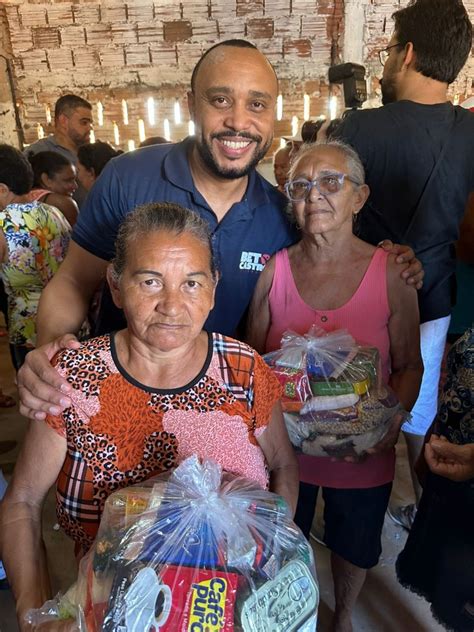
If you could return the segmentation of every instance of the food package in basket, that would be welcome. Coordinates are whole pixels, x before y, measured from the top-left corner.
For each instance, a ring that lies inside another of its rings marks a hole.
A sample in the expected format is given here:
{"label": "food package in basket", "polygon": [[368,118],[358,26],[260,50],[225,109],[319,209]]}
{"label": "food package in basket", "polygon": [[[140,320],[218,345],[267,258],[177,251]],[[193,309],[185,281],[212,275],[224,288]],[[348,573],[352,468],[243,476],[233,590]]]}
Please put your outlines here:
{"label": "food package in basket", "polygon": [[313,326],[306,335],[301,335],[288,331],[283,335],[281,349],[263,356],[283,386],[282,403],[285,421],[292,444],[301,452],[308,455],[333,457],[358,456],[377,444],[385,435],[395,414],[407,415],[400,405],[393,391],[382,382],[379,351],[375,348],[360,346],[345,329],[327,333]]}
{"label": "food package in basket", "polygon": [[78,581],[73,590],[60,600],[60,611],[81,613],[79,630],[113,632],[308,632],[316,630],[319,593],[312,551],[303,535],[293,522],[286,502],[280,496],[261,489],[255,482],[222,471],[217,463],[191,456],[169,473],[153,478],[137,487],[130,487],[114,493],[107,500],[98,535],[93,546],[81,563]]}

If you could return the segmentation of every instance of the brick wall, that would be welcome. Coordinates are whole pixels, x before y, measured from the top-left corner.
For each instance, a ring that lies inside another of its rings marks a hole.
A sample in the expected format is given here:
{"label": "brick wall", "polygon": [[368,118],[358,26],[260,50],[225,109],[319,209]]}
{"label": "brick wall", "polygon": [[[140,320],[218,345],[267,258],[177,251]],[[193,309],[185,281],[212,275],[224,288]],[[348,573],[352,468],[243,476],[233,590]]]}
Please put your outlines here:
{"label": "brick wall", "polygon": [[[109,0],[100,3],[87,0],[39,2],[35,0],[15,0],[3,4],[13,62],[21,116],[26,142],[36,141],[39,123],[47,134],[50,129],[46,111],[61,93],[76,92],[94,103],[95,137],[114,142],[118,131],[121,146],[126,149],[130,140],[138,143],[138,118],[143,121],[146,135],[163,135],[165,118],[169,121],[171,137],[176,140],[188,134],[188,120],[185,97],[192,69],[204,50],[221,39],[246,38],[256,44],[274,64],[279,78],[284,107],[282,120],[276,122],[276,137],[291,133],[292,116],[303,120],[303,94],[310,95],[310,117],[328,113],[330,91],[325,78],[331,61],[343,61],[344,0],[195,0],[191,2],[136,0],[128,2]],[[389,39],[391,27],[389,16],[401,4],[395,0],[359,0],[364,6],[364,58],[372,75],[381,73],[374,50]],[[470,74],[464,74],[454,89],[462,94],[472,92],[468,78],[473,76],[471,59]],[[149,122],[147,104],[150,96],[155,100],[155,125]],[[99,126],[96,107],[99,101],[103,107],[104,122]],[[182,123],[175,123],[175,101],[180,104]],[[467,0],[466,4],[474,18],[474,0]],[[129,123],[124,122],[124,99]]]}
{"label": "brick wall", "polygon": [[9,35],[7,15],[5,6],[0,3],[0,142],[4,142],[15,145],[19,145],[19,138],[16,129],[16,125],[12,91],[7,70],[7,59],[10,59],[12,54]]}

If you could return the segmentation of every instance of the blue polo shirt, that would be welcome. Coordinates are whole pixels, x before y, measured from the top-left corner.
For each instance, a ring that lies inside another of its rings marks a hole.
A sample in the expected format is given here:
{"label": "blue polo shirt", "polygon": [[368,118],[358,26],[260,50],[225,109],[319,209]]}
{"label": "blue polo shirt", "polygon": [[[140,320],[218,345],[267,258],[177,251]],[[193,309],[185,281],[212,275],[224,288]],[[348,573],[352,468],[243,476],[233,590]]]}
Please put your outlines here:
{"label": "blue polo shirt", "polygon": [[229,335],[233,335],[251,299],[259,274],[272,254],[296,241],[296,232],[286,219],[284,209],[287,199],[254,170],[249,175],[247,190],[242,200],[232,206],[220,223],[206,201],[194,185],[187,157],[193,143],[192,138],[173,145],[155,145],[125,154],[110,161],[90,192],[73,233],[73,240],[87,251],[105,260],[110,260],[114,254],[114,244],[118,228],[124,217],[138,205],[153,202],[172,202],[195,211],[208,222],[212,232],[214,253],[221,277],[216,291],[216,303],[206,323],[206,329]]}

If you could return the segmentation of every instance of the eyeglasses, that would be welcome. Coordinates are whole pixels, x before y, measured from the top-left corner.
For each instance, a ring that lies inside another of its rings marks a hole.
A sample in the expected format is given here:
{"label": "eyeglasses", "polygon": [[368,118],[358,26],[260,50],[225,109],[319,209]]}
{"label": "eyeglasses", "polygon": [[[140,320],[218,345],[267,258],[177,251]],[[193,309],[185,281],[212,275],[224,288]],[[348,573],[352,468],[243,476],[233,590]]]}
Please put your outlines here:
{"label": "eyeglasses", "polygon": [[387,61],[390,54],[389,50],[390,51],[393,48],[397,47],[404,46],[404,44],[398,43],[396,43],[378,51],[379,59],[381,65],[384,66]]}
{"label": "eyeglasses", "polygon": [[319,176],[315,179],[310,181],[305,178],[299,178],[287,182],[285,188],[288,198],[292,201],[301,201],[306,200],[312,188],[315,187],[322,196],[329,196],[335,194],[341,190],[346,179],[361,187],[361,184],[346,174],[342,173],[327,173]]}

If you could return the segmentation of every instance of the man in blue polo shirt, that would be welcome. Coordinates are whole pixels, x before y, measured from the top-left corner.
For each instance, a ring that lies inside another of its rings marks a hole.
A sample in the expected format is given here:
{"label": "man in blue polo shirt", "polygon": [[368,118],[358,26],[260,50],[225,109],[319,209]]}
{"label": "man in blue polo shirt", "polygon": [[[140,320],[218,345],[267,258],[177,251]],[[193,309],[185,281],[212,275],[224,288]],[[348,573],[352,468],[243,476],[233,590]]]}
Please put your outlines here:
{"label": "man in blue polo shirt", "polygon": [[42,420],[47,412],[56,415],[69,405],[69,386],[49,364],[49,359],[64,346],[78,344],[70,333],[78,331],[86,315],[90,300],[110,261],[118,227],[123,217],[141,203],[163,201],[178,203],[196,211],[208,221],[213,231],[214,246],[221,274],[216,296],[216,306],[205,325],[209,329],[227,334],[233,334],[250,301],[259,274],[269,256],[296,240],[294,230],[284,216],[285,198],[255,171],[255,167],[268,151],[272,142],[274,115],[278,90],[278,82],[273,68],[266,58],[251,44],[242,40],[230,40],[214,46],[205,53],[193,71],[188,102],[190,113],[195,125],[195,137],[174,145],[153,146],[113,159],[105,169],[91,191],[86,205],[76,225],[68,253],[58,272],[42,294],[37,321],[38,343],[41,347],[30,353],[19,375],[22,414]]}
{"label": "man in blue polo shirt", "polygon": [[220,221],[194,183],[188,158],[192,154],[194,142],[191,138],[174,145],[159,145],[128,153],[108,164],[105,171],[91,191],[86,207],[81,215],[73,236],[74,242],[85,250],[107,262],[113,257],[117,228],[125,216],[138,205],[159,200],[171,201],[198,212],[209,224],[213,233],[213,246],[220,277],[216,293],[216,305],[206,324],[207,330],[233,335],[249,301],[259,274],[268,258],[279,249],[294,242],[295,238],[282,210],[282,196],[253,168],[246,177],[247,184],[244,196],[232,204]]}

